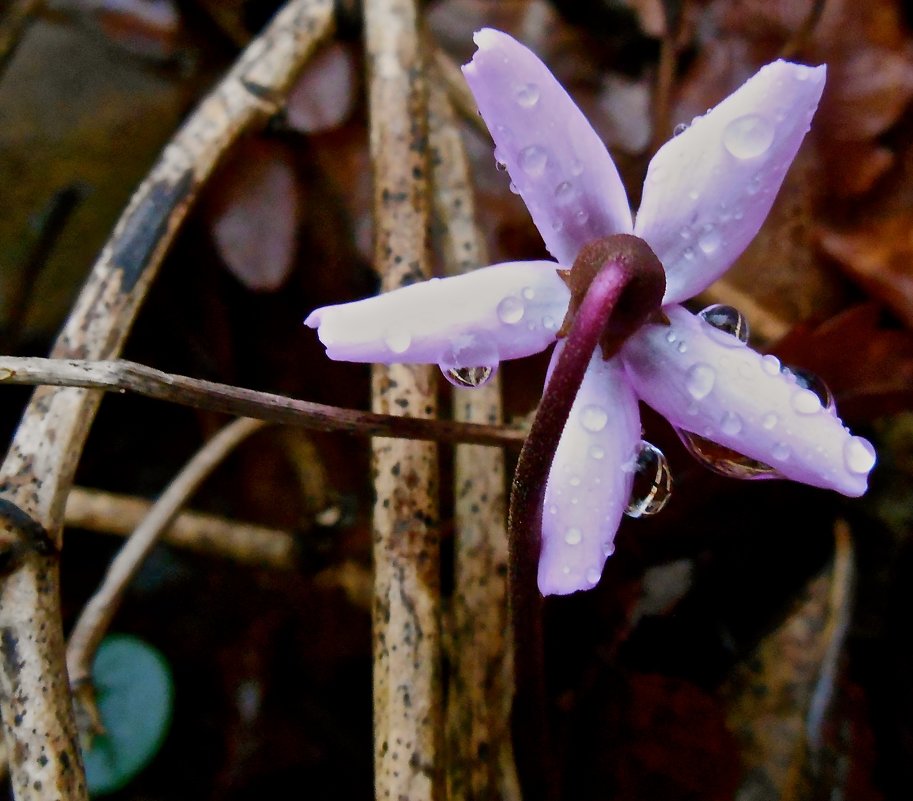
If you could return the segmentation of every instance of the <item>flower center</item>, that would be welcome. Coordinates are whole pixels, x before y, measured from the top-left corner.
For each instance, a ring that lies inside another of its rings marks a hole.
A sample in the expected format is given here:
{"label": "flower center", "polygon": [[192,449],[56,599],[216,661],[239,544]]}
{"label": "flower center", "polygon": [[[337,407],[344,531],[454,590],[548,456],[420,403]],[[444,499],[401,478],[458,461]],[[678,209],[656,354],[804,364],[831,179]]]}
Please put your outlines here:
{"label": "flower center", "polygon": [[644,240],[630,234],[617,234],[593,241],[583,246],[570,270],[559,270],[558,274],[570,289],[571,297],[568,310],[557,336],[563,337],[567,335],[594,278],[611,263],[625,272],[630,278],[621,297],[605,323],[599,343],[606,361],[617,353],[624,341],[650,319],[661,314],[660,309],[665,287],[665,274],[661,262]]}

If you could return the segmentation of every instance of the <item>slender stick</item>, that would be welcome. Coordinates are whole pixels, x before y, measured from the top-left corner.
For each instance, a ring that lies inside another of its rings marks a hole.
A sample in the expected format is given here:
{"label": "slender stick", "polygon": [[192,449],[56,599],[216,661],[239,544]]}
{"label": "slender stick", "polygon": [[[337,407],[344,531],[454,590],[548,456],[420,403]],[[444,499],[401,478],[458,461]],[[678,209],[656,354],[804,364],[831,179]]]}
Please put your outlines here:
{"label": "slender stick", "polygon": [[[227,519],[213,515],[190,511],[180,513],[162,533],[162,540],[170,545],[208,555],[231,559],[241,563],[283,570],[293,569],[297,563],[297,548],[295,538],[291,532]],[[79,528],[109,534],[124,536],[131,534],[148,514],[153,504],[146,499],[79,487],[73,487],[67,498],[65,524],[68,528]]]}
{"label": "slender stick", "polygon": [[113,392],[129,391],[149,397],[202,409],[325,431],[340,431],[369,436],[448,442],[465,442],[485,445],[520,446],[526,434],[522,430],[487,424],[446,421],[345,409],[162,372],[146,366],[122,360],[92,361],[0,356],[0,383],[33,384],[100,389]]}
{"label": "slender stick", "polygon": [[[378,799],[421,801],[442,800],[441,764],[442,714],[438,513],[437,506],[437,457],[434,445],[376,439],[373,445],[375,479],[374,534],[375,581],[373,615],[374,669],[375,790]],[[370,142],[374,177],[375,264],[384,292],[430,276],[428,229],[426,91],[420,51],[416,8],[413,0],[365,0],[364,11],[369,84]],[[436,376],[427,366],[375,366],[372,377],[372,405],[375,412],[434,417]]]}
{"label": "slender stick", "polygon": [[[0,547],[5,573],[0,584],[0,688],[3,722],[10,754],[12,785],[17,801],[38,801],[51,795],[64,801],[81,801],[87,797],[65,664],[58,586],[58,556],[65,503],[75,468],[102,393],[83,389],[42,387],[35,391],[0,471]],[[290,0],[240,57],[234,67],[178,131],[128,205],[94,267],[51,354],[59,358],[108,359],[119,354],[140,305],[168,247],[198,191],[232,142],[254,122],[264,122],[278,110],[282,97],[314,49],[333,29],[332,0]]]}
{"label": "slender stick", "polygon": [[[510,730],[510,712],[513,693],[510,630],[508,609],[505,468],[503,451],[462,444],[456,448],[454,468],[455,488],[455,579],[448,658],[450,669],[447,700],[447,771],[448,797],[453,801],[492,799],[519,799]],[[443,226],[443,255],[447,271],[455,274],[476,268],[487,261],[484,242],[475,221],[475,206],[469,174],[469,165],[451,102],[432,70],[429,92],[429,138],[432,154],[435,211]],[[471,390],[453,389],[453,413],[458,420],[499,424],[502,420],[501,391],[497,375],[487,385]]]}
{"label": "slender stick", "polygon": [[[173,521],[181,508],[226,456],[250,435],[263,428],[266,423],[248,418],[240,418],[230,423],[204,445],[176,476],[113,560],[99,588],[83,609],[70,635],[66,656],[70,679],[78,701],[90,710],[94,710],[94,690],[91,679],[92,664],[96,651],[114,616],[129,584],[164,531]],[[92,711],[88,717],[97,721],[97,712]]]}

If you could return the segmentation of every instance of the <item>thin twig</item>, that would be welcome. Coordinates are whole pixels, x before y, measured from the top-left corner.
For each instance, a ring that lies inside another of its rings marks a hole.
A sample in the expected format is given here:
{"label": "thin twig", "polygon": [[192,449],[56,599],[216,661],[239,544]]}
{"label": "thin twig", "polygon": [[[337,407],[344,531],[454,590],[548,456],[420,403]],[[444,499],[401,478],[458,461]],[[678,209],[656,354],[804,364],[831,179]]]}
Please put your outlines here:
{"label": "thin twig", "polygon": [[[511,738],[510,715],[513,692],[509,612],[508,608],[505,467],[503,451],[462,444],[456,448],[454,469],[455,491],[454,591],[448,657],[450,668],[447,702],[447,771],[448,797],[453,801],[465,801],[498,798],[507,801],[519,798]],[[432,69],[429,91],[429,138],[432,154],[432,175],[435,212],[443,227],[443,256],[448,273],[458,273],[477,268],[487,261],[484,242],[475,221],[475,206],[467,157],[451,103]],[[454,389],[453,413],[457,420],[502,423],[501,388],[497,375],[489,383],[474,390]]]}
{"label": "thin twig", "polygon": [[[438,801],[444,797],[441,763],[443,693],[441,683],[440,584],[436,446],[393,440],[373,441],[373,463],[375,479],[374,534],[375,585],[373,606],[375,785],[378,800]],[[370,142],[374,177],[375,263],[384,292],[429,277],[426,93],[415,0],[365,0],[364,21],[369,79]],[[434,417],[436,376],[429,366],[399,365],[375,366],[372,375],[372,407],[375,412]]]}
{"label": "thin twig", "polygon": [[811,8],[800,26],[793,34],[780,51],[779,58],[788,59],[794,59],[808,44],[822,16],[827,4],[827,0],[813,0]]}
{"label": "thin twig", "polygon": [[431,59],[434,67],[433,78],[436,82],[440,82],[445,88],[450,101],[463,119],[470,123],[488,141],[491,137],[486,125],[479,113],[477,105],[459,66],[448,54],[434,44],[433,38],[429,34],[426,40],[431,54]]}
{"label": "thin twig", "polygon": [[[12,784],[17,801],[39,801],[51,793],[62,801],[81,801],[87,797],[66,670],[58,588],[58,556],[65,503],[79,456],[103,393],[83,389],[42,387],[35,391],[0,472],[0,510],[3,514],[0,538],[7,573],[0,584],[0,636],[4,657],[0,662],[0,691],[3,721],[11,758]],[[57,358],[106,359],[118,356],[141,303],[176,232],[198,192],[232,142],[255,122],[264,123],[279,109],[282,98],[312,52],[333,29],[332,0],[289,0],[216,88],[187,119],[136,192],[97,261],[51,353]]]}
{"label": "thin twig", "polygon": [[[230,559],[241,563],[284,570],[293,569],[297,563],[297,548],[294,535],[287,531],[231,520],[214,515],[191,511],[183,511],[162,532],[162,540],[170,545],[204,554]],[[146,499],[74,486],[67,498],[65,521],[67,527],[123,536],[130,535],[148,514],[153,504]]]}
{"label": "thin twig", "polygon": [[97,721],[98,717],[95,707],[95,694],[91,679],[92,665],[96,651],[119,607],[128,586],[164,531],[203,482],[242,441],[266,425],[261,421],[241,417],[227,425],[203,446],[176,476],[112,561],[101,585],[83,609],[70,635],[66,656],[71,685],[89,720]]}
{"label": "thin twig", "polygon": [[77,387],[117,392],[129,391],[172,403],[324,431],[338,431],[370,436],[448,442],[463,442],[484,445],[520,446],[525,436],[522,430],[493,425],[446,421],[345,409],[163,372],[125,360],[93,361],[0,356],[0,383]]}

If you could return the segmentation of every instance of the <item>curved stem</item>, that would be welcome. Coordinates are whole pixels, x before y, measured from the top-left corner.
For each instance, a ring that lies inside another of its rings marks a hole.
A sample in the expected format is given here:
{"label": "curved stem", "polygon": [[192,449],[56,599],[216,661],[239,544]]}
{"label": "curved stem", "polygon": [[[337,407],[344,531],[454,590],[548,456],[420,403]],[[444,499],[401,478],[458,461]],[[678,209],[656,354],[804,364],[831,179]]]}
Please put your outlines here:
{"label": "curved stem", "polygon": [[514,721],[517,753],[525,799],[557,799],[559,795],[558,775],[549,745],[544,665],[542,620],[543,600],[537,589],[537,573],[541,542],[542,509],[545,489],[554,454],[586,370],[609,319],[625,291],[637,277],[637,264],[620,257],[608,260],[592,280],[577,311],[560,356],[549,380],[519,459],[512,487],[508,525],[510,557],[510,583],[514,636],[516,693],[514,704]]}

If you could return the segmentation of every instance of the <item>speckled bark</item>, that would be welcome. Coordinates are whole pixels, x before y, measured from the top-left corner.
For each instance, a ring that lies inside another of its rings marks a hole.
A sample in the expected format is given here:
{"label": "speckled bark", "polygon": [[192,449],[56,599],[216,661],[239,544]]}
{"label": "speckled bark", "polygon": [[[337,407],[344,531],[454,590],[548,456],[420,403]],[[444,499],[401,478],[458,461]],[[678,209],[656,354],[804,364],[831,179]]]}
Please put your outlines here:
{"label": "speckled bark", "polygon": [[[420,801],[443,798],[441,768],[442,696],[440,678],[439,568],[436,450],[435,445],[401,441],[375,440],[373,447],[376,497],[374,518],[375,591],[373,612],[374,650],[375,779],[377,799]],[[374,168],[375,262],[385,292],[428,277],[427,129],[424,79],[419,51],[415,5],[407,0],[369,0],[365,4],[365,24],[369,74],[370,140]],[[428,366],[375,366],[372,380],[373,411],[433,417],[437,377]]]}
{"label": "speckled bark", "polygon": [[[447,782],[450,801],[477,801],[519,798],[510,732],[510,711],[513,694],[510,627],[508,607],[505,467],[503,450],[462,444],[455,451],[455,581],[448,658],[451,666],[447,708]],[[468,162],[450,100],[432,72],[432,85],[429,95],[429,119],[435,211],[442,224],[444,261],[449,273],[462,273],[488,263],[484,243],[475,221],[475,209]],[[466,422],[502,423],[500,382],[497,377],[477,390],[454,389],[453,402],[454,418]]]}
{"label": "speckled bark", "polygon": [[[35,391],[0,473],[0,509],[4,513],[0,533],[0,557],[7,572],[0,586],[0,631],[4,656],[0,682],[3,721],[9,747],[12,782],[17,799],[83,799],[86,793],[66,677],[59,607],[57,558],[65,500],[85,438],[101,397],[97,391],[43,387]],[[118,354],[147,289],[176,230],[203,182],[240,131],[276,111],[283,95],[314,48],[332,28],[332,0],[298,0],[287,5],[177,133],[131,201],[97,261],[54,348],[54,356],[69,358],[110,358]]]}

